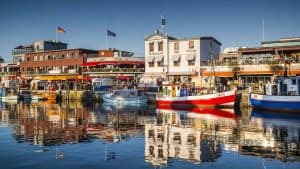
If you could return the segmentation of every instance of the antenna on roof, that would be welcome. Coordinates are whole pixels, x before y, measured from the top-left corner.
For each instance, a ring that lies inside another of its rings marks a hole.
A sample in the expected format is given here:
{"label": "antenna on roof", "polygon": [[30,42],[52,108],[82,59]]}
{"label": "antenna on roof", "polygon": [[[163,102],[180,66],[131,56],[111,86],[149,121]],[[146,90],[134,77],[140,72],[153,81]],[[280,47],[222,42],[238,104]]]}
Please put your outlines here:
{"label": "antenna on roof", "polygon": [[263,17],[262,24],[262,37],[263,43],[265,41],[265,37],[264,32],[265,31],[264,28],[264,19]]}
{"label": "antenna on roof", "polygon": [[161,16],[161,20],[160,29],[161,29],[160,31],[162,34],[163,31],[163,27],[164,29],[166,22],[166,18],[165,20],[164,16]]}

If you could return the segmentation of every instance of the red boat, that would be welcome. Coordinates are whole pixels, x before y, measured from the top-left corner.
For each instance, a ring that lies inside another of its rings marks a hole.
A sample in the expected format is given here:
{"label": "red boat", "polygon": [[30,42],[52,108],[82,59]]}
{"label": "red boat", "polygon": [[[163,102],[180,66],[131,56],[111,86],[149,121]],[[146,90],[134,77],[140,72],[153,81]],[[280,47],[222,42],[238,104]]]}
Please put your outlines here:
{"label": "red boat", "polygon": [[236,90],[232,90],[232,91],[223,92],[219,93],[203,95],[189,96],[157,96],[156,99],[156,104],[159,105],[187,105],[201,107],[210,107],[229,106],[233,106],[235,102],[236,94]]}
{"label": "red boat", "polygon": [[199,115],[204,118],[206,117],[211,119],[212,118],[216,118],[235,119],[236,117],[236,116],[233,109],[209,109],[196,107],[182,106],[161,105],[160,105],[157,106],[157,111],[160,112],[171,112],[169,113],[176,112],[182,112],[189,113],[190,116],[195,116]]}

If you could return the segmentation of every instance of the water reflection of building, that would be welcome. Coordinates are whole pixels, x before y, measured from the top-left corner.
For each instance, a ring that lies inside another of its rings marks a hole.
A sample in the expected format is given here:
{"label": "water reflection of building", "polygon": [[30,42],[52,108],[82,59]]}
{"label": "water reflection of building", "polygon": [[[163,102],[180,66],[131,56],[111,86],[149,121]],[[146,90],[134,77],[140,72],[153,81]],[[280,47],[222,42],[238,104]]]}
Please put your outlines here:
{"label": "water reflection of building", "polygon": [[[179,159],[195,163],[207,162],[216,160],[220,156],[221,148],[220,140],[216,139],[218,137],[223,138],[219,135],[218,131],[223,133],[227,132],[232,133],[232,129],[235,125],[235,121],[228,119],[220,119],[212,115],[214,114],[208,114],[208,116],[184,111],[167,110],[157,109],[157,121],[154,123],[145,125],[145,153],[146,161],[155,166],[167,165],[169,159]],[[225,128],[219,130],[221,126]]]}
{"label": "water reflection of building", "polygon": [[[5,103],[0,102],[0,118],[1,116],[0,122],[0,126],[8,126],[12,124],[15,124],[18,120],[16,116],[17,115],[16,112],[17,106],[15,104],[9,105],[3,104]],[[15,113],[10,113],[11,111]]]}
{"label": "water reflection of building", "polygon": [[272,116],[268,118],[264,117],[253,117],[247,121],[245,117],[236,119],[234,114],[221,110],[211,111],[201,110],[194,112],[181,111],[175,110],[157,109],[157,119],[153,122],[145,125],[145,161],[155,166],[165,166],[172,160],[182,160],[194,163],[200,163],[210,161],[214,161],[219,158],[221,154],[221,150],[226,151],[234,151],[244,155],[257,156],[264,158],[271,158],[283,161],[300,161],[300,117],[298,116],[287,119],[285,115],[276,119]]}
{"label": "water reflection of building", "polygon": [[19,122],[13,126],[13,134],[15,138],[18,142],[27,142],[31,144],[38,145],[53,145],[60,144],[68,142],[81,142],[87,139],[86,132],[84,129],[86,124],[85,122],[87,117],[82,110],[71,108],[67,111],[67,109],[62,107],[57,104],[46,104],[42,102],[38,103],[28,104],[21,103],[17,104],[17,111]]}
{"label": "water reflection of building", "polygon": [[241,128],[240,133],[241,141],[239,147],[239,153],[243,154],[255,156],[259,156],[265,158],[272,158],[280,160],[285,162],[288,161],[300,161],[300,116],[298,115],[278,114],[273,114],[269,112],[260,112],[252,111],[252,117],[250,123],[246,126]]}
{"label": "water reflection of building", "polygon": [[156,110],[152,109],[147,106],[146,107],[124,106],[104,105],[106,104],[94,107],[91,113],[89,120],[89,127],[87,130],[88,135],[107,141],[112,142],[117,142],[128,139],[133,136],[142,134],[144,129],[144,124],[152,120],[153,122],[155,115],[154,117],[152,112]]}
{"label": "water reflection of building", "polygon": [[242,115],[237,118],[234,113],[222,110],[212,110],[194,109],[189,112],[189,110],[180,110],[156,109],[152,107],[120,107],[103,105],[93,105],[89,107],[83,107],[79,102],[59,105],[41,102],[37,103],[26,104],[22,103],[16,104],[1,103],[0,118],[1,126],[12,126],[13,135],[17,142],[23,142],[36,145],[44,145],[48,146],[66,143],[70,142],[74,143],[92,141],[92,139],[100,139],[106,142],[118,142],[123,140],[127,140],[134,136],[142,137],[145,133],[145,160],[149,163],[155,166],[168,165],[169,161],[176,160],[187,161],[193,163],[199,163],[217,160],[220,156],[222,151],[234,151],[246,155],[277,159],[283,161],[300,161],[300,115],[292,115],[280,114],[280,116],[261,112],[252,112],[251,117]]}
{"label": "water reflection of building", "polygon": [[78,102],[61,103],[61,105],[42,102],[27,104],[20,102],[19,104],[3,103],[0,112],[0,119],[1,125],[6,126],[11,125],[13,129],[13,135],[17,142],[25,142],[36,145],[45,145],[47,146],[71,142],[76,143],[85,141],[89,141],[92,139],[101,139],[105,141],[118,141],[129,138],[136,135],[142,135],[144,128],[144,124],[149,121],[153,121],[155,117],[153,112],[155,112],[155,108],[143,107],[119,107],[111,106],[93,105],[89,107],[84,107]]}

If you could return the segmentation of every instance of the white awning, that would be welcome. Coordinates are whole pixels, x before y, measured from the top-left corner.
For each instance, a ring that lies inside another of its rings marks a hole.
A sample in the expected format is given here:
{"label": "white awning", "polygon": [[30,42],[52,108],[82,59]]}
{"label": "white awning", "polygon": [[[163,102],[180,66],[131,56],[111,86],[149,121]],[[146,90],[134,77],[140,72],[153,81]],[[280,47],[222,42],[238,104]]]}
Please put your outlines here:
{"label": "white awning", "polygon": [[173,55],[172,59],[170,60],[175,61],[179,61],[180,57],[180,55]]}
{"label": "white awning", "polygon": [[193,60],[195,60],[195,54],[188,54],[186,57],[186,58],[188,61]]}
{"label": "white awning", "polygon": [[155,61],[157,62],[161,62],[163,59],[163,55],[159,55],[155,57]]}
{"label": "white awning", "polygon": [[154,62],[154,58],[156,57],[153,56],[148,56],[147,61],[150,62]]}

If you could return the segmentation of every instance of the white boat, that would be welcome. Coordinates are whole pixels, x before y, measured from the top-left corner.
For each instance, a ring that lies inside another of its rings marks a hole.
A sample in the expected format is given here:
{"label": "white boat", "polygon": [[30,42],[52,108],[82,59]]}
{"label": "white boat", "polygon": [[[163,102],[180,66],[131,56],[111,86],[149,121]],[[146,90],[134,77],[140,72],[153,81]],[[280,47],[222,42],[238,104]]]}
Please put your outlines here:
{"label": "white boat", "polygon": [[148,97],[144,95],[144,93],[139,90],[133,89],[124,89],[120,90],[116,90],[111,93],[105,94],[103,96],[103,101],[108,103],[125,104],[140,104],[147,103],[148,99]]}
{"label": "white boat", "polygon": [[96,93],[104,93],[108,91],[112,88],[113,84],[113,79],[109,78],[96,78],[92,79],[93,92],[94,91]]}
{"label": "white boat", "polygon": [[17,101],[18,100],[18,96],[15,94],[9,94],[6,92],[6,88],[0,88],[0,99],[3,101],[8,101],[13,100]]}
{"label": "white boat", "polygon": [[250,95],[250,99],[252,106],[256,108],[261,109],[280,111],[289,111],[300,112],[300,76],[295,76],[297,77],[282,77],[277,79],[274,84],[266,84],[265,89],[265,94],[259,94],[251,93]]}
{"label": "white boat", "polygon": [[18,96],[16,95],[10,95],[6,96],[2,96],[0,97],[2,101],[17,101],[18,100]]}

